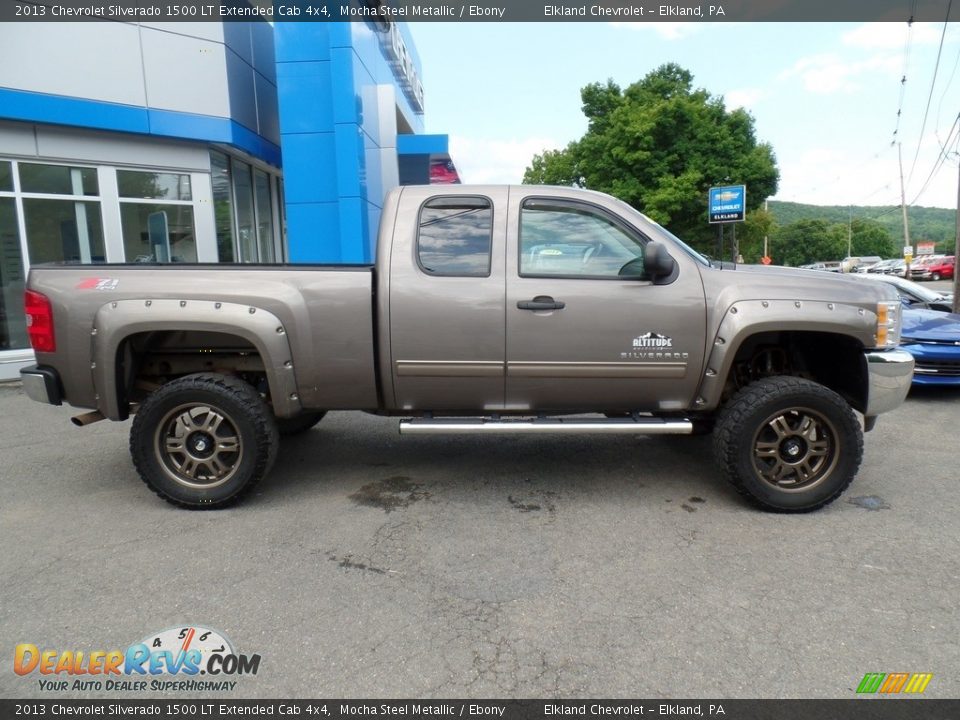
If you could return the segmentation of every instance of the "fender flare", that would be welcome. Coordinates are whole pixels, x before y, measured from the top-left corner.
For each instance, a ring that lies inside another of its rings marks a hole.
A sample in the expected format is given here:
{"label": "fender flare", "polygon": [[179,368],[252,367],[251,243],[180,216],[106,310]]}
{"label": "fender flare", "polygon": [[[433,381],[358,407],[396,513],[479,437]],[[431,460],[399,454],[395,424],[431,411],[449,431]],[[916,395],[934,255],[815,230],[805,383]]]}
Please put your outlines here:
{"label": "fender flare", "polygon": [[[877,318],[876,313],[857,306],[833,302],[785,300],[748,300],[734,303],[728,308],[712,341],[702,380],[694,401],[694,408],[698,410],[713,410],[719,406],[723,390],[739,349],[750,337],[767,332],[812,332],[841,335],[855,341],[863,347],[867,347],[872,339]],[[865,362],[860,370],[865,372]]]}
{"label": "fender flare", "polygon": [[285,417],[296,415],[302,410],[289,342],[283,323],[272,313],[261,308],[243,304],[204,300],[153,299],[126,299],[106,303],[97,311],[91,335],[92,380],[96,395],[98,408],[108,419],[119,420],[126,418],[126,408],[121,408],[117,377],[118,351],[124,341],[134,334],[156,331],[204,331],[224,333],[241,337],[253,345],[263,360],[275,415]]}

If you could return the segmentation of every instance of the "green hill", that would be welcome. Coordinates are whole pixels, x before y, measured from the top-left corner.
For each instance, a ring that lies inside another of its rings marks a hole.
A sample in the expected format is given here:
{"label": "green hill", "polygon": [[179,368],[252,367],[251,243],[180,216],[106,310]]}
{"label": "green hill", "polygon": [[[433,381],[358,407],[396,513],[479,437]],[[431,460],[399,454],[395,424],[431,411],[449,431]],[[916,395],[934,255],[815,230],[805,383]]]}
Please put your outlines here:
{"label": "green hill", "polygon": [[[886,228],[899,245],[903,244],[902,214],[899,206],[824,206],[769,200],[769,209],[777,224],[783,226],[804,219],[820,219],[831,223],[847,223],[850,217],[875,220]],[[937,243],[937,252],[953,251],[956,234],[956,211],[942,208],[911,207],[907,210],[911,243],[915,245],[920,241],[933,241]]]}

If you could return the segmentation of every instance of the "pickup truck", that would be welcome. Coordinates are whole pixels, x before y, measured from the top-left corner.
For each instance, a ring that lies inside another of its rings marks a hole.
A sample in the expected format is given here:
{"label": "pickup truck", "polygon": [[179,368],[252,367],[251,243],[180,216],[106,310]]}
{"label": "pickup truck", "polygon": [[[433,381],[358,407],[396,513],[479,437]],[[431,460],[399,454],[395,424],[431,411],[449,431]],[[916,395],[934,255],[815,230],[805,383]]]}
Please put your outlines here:
{"label": "pickup truck", "polygon": [[899,348],[900,305],[894,288],[831,275],[710,261],[635,209],[609,196],[572,188],[528,186],[408,186],[392,190],[384,200],[375,266],[118,265],[33,267],[25,305],[37,365],[21,371],[24,391],[36,401],[93,409],[72,419],[77,424],[133,417],[129,446],[138,475],[163,499],[186,508],[220,508],[238,500],[271,470],[282,434],[305,431],[331,410],[350,409],[401,417],[400,433],[518,433],[687,434],[712,431],[716,462],[723,475],[763,509],[782,512],[811,511],[836,499],[852,481],[861,463],[864,430],[903,401],[912,381],[913,359]]}

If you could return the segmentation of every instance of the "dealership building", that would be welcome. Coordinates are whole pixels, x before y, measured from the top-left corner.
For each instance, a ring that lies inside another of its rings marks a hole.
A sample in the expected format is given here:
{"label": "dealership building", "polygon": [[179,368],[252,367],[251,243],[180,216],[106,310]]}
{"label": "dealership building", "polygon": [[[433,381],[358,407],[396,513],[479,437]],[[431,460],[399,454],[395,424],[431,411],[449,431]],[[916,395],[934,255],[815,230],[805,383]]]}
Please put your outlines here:
{"label": "dealership building", "polygon": [[424,95],[421,64],[407,26],[386,22],[323,23],[207,22],[145,23],[0,23],[0,380],[13,378],[32,359],[23,316],[23,288],[30,264],[142,262],[183,263],[367,263],[373,260],[381,203],[387,191],[398,185],[431,181],[458,182],[445,135],[424,135]]}

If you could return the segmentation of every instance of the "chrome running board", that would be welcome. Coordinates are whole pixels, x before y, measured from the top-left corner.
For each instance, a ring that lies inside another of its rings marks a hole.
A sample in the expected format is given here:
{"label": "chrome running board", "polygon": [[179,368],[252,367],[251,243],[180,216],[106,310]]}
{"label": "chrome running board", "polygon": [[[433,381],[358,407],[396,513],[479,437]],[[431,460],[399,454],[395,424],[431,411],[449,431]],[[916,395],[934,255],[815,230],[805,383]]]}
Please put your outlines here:
{"label": "chrome running board", "polygon": [[452,434],[636,434],[650,435],[673,434],[691,434],[694,427],[689,420],[667,420],[649,417],[627,418],[551,418],[519,419],[463,418],[420,418],[400,420],[400,433],[404,435]]}

